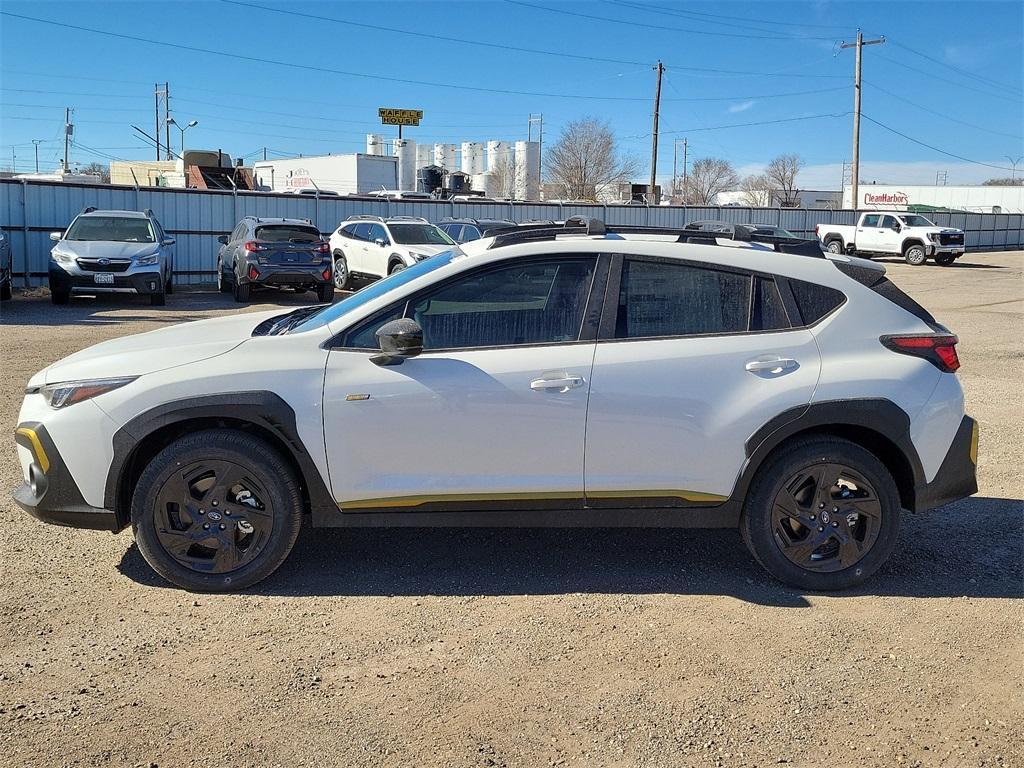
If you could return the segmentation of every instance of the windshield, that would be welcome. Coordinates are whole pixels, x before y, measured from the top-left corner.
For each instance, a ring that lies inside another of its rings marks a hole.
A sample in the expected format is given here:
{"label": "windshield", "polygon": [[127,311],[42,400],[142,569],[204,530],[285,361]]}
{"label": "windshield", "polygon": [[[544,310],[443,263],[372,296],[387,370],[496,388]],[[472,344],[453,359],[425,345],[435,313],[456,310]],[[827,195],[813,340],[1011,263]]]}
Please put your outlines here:
{"label": "windshield", "polygon": [[434,225],[419,223],[389,223],[389,228],[396,243],[408,245],[424,244],[429,245],[455,245],[454,241]]}
{"label": "windshield", "polygon": [[153,229],[148,219],[107,216],[85,216],[76,219],[66,233],[64,239],[79,241],[102,241],[151,243],[155,241]]}
{"label": "windshield", "polygon": [[257,240],[265,242],[285,243],[290,242],[299,242],[303,243],[316,242],[320,240],[320,232],[314,228],[290,225],[258,226],[255,235]]}
{"label": "windshield", "polygon": [[920,227],[935,226],[931,221],[924,217],[919,215],[901,215],[900,217],[906,225],[913,227]]}
{"label": "windshield", "polygon": [[454,256],[454,251],[446,251],[419,262],[412,266],[398,271],[387,277],[371,284],[348,297],[332,305],[325,306],[314,314],[304,318],[304,322],[295,326],[294,330],[298,332],[306,331],[321,327],[338,319],[344,315],[389,292],[403,286],[419,277],[449,264]]}

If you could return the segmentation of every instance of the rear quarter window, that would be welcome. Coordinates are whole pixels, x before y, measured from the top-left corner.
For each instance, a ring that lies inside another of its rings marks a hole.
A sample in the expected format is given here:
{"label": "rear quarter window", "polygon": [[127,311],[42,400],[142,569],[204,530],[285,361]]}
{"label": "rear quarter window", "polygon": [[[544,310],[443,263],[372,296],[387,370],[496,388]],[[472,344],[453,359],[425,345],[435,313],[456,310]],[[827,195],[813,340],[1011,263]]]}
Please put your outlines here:
{"label": "rear quarter window", "polygon": [[809,282],[791,279],[789,283],[795,300],[800,313],[803,325],[810,325],[817,322],[843,304],[846,299],[845,294],[835,289]]}

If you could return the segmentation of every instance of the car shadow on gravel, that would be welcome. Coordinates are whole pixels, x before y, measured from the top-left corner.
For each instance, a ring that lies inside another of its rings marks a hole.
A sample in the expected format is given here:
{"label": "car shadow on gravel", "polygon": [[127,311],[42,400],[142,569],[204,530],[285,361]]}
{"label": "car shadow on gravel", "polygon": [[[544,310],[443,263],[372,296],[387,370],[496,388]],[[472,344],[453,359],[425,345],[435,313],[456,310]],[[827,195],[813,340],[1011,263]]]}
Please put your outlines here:
{"label": "car shadow on gravel", "polygon": [[[486,528],[426,529],[316,529],[306,526],[282,569],[248,592],[264,595],[329,596],[463,596],[542,595],[572,593],[696,594],[727,595],[756,604],[796,608],[809,606],[804,594],[773,581],[751,558],[735,530],[651,529],[490,529]],[[1024,598],[1024,501],[975,497],[924,515],[906,515],[896,550],[889,563],[862,588],[829,594],[841,597],[868,595],[924,597]],[[148,568],[133,542],[118,567],[123,574],[146,586],[169,587]]]}

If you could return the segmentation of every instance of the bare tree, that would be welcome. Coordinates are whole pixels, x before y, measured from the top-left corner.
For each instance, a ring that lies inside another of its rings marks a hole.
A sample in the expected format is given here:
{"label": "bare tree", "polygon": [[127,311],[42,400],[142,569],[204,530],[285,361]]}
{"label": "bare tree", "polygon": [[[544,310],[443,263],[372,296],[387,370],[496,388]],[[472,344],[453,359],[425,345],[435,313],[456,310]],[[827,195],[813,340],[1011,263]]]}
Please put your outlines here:
{"label": "bare tree", "polygon": [[984,186],[1020,186],[1024,185],[1024,178],[1006,177],[1001,178],[991,178],[981,183]]}
{"label": "bare tree", "polygon": [[499,197],[512,199],[515,195],[516,171],[514,159],[509,159],[495,164],[488,172],[494,175],[495,188]]}
{"label": "bare tree", "polygon": [[713,204],[718,193],[735,188],[739,182],[739,177],[730,163],[726,160],[719,158],[703,158],[694,162],[686,180],[685,188],[683,191],[684,203],[694,205],[709,205]]}
{"label": "bare tree", "polygon": [[544,164],[548,182],[564,186],[566,198],[575,199],[596,199],[598,190],[605,186],[629,180],[638,170],[638,164],[635,159],[626,157],[621,154],[608,123],[591,117],[567,123],[558,139],[545,155]]}
{"label": "bare tree", "polygon": [[761,174],[756,174],[744,177],[739,184],[739,188],[742,193],[742,200],[745,205],[752,207],[766,207],[770,204],[771,196],[771,185],[765,175]]}
{"label": "bare tree", "polygon": [[99,176],[102,183],[106,184],[110,183],[110,177],[109,166],[96,162],[94,162],[80,169],[82,174],[90,174]]}
{"label": "bare tree", "polygon": [[799,203],[798,190],[796,186],[796,178],[803,164],[802,158],[795,154],[785,154],[774,158],[769,164],[764,174],[778,199],[781,207],[797,207]]}

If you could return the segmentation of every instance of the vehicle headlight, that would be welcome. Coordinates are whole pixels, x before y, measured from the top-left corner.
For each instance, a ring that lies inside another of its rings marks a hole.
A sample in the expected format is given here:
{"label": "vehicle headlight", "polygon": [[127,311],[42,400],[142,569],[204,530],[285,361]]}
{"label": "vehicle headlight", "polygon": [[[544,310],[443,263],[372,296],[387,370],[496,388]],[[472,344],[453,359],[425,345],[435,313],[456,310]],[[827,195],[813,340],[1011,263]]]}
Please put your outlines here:
{"label": "vehicle headlight", "polygon": [[940,239],[940,237],[939,233],[928,233],[928,235],[929,239],[933,242],[938,243]]}
{"label": "vehicle headlight", "polygon": [[73,260],[71,255],[62,252],[54,249],[50,252],[52,257],[56,262],[64,264],[70,264]]}
{"label": "vehicle headlight", "polygon": [[134,257],[133,261],[138,266],[145,266],[157,264],[159,259],[159,253],[152,253]]}
{"label": "vehicle headlight", "polygon": [[428,254],[421,253],[415,252],[410,252],[410,256],[416,261],[421,261],[428,258]]}
{"label": "vehicle headlight", "polygon": [[97,396],[119,388],[133,381],[138,377],[126,377],[73,381],[57,383],[40,387],[38,391],[44,398],[49,406],[55,409],[62,408]]}

